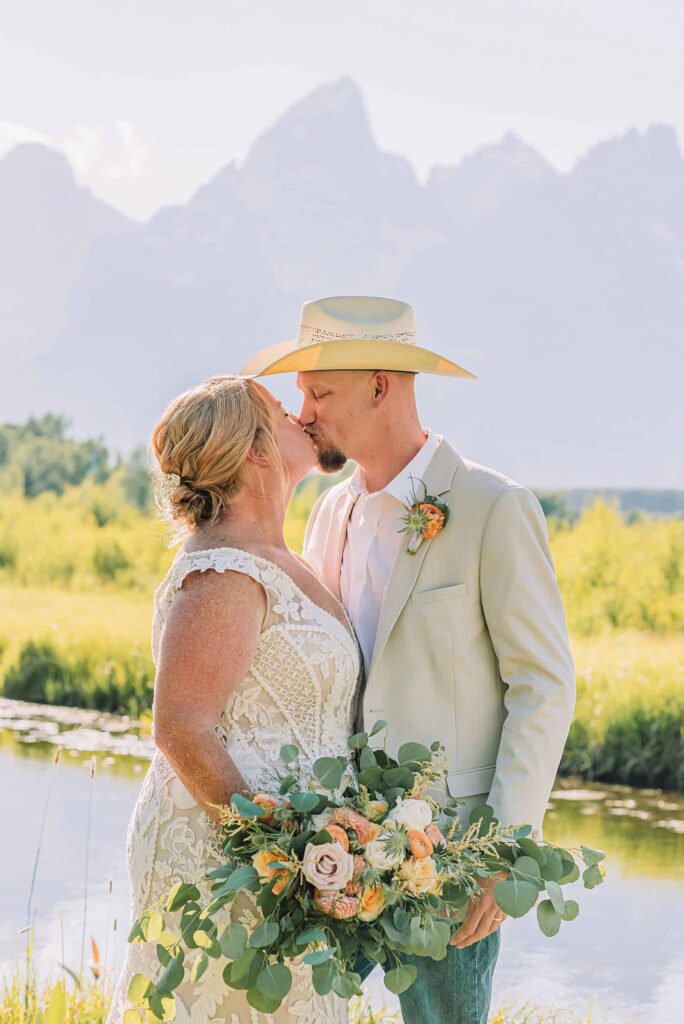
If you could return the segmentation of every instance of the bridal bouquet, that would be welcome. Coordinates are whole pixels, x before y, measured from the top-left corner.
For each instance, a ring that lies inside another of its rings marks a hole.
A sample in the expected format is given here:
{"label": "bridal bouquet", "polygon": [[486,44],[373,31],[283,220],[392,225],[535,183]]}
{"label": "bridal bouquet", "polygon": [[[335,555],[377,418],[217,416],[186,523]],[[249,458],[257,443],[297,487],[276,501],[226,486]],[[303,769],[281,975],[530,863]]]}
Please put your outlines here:
{"label": "bridal bouquet", "polygon": [[[385,966],[385,987],[401,994],[417,977],[416,967],[402,962],[402,953],[442,960],[458,924],[453,914],[479,893],[482,879],[506,873],[493,888],[495,903],[510,917],[521,917],[537,905],[537,919],[542,932],[550,937],[579,913],[578,903],[564,896],[562,886],[579,879],[580,871],[574,852],[530,839],[531,825],[501,827],[488,804],[473,809],[467,829],[460,829],[454,798],[437,800],[435,793],[443,793],[447,762],[442,744],[404,743],[394,760],[381,748],[373,749],[368,741],[387,727],[381,720],[369,733],[354,734],[349,742],[354,757],[322,757],[313,764],[314,782],[304,783],[298,747],[286,744],[280,754],[288,772],[279,774],[272,787],[279,794],[257,793],[252,799],[236,794],[222,813],[225,862],[202,879],[180,882],[170,891],[162,907],[144,911],[128,936],[131,943],[156,940],[161,969],[154,981],[138,973],[130,983],[129,998],[151,1020],[173,1019],[173,990],[185,979],[187,967],[192,984],[200,979],[212,959],[225,961],[223,977],[226,987],[245,990],[248,1003],[260,1012],[274,1012],[291,989],[292,977],[288,964],[298,957],[311,966],[313,986],[321,996],[333,991],[345,999],[360,994],[360,976],[352,969],[359,953]],[[604,879],[603,853],[584,846],[576,852],[584,863],[583,886],[591,889]],[[251,928],[231,917],[229,905],[246,890],[260,911],[260,923]],[[173,914],[177,930],[171,931],[164,914]]]}

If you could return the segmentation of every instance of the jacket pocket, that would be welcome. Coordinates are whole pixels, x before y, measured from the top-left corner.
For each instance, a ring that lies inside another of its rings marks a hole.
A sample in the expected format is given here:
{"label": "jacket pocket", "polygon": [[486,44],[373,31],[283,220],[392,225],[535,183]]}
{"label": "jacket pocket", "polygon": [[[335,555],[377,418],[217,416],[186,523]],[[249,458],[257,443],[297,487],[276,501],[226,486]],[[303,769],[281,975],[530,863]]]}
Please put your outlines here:
{"label": "jacket pocket", "polygon": [[463,595],[467,592],[467,583],[456,584],[424,591],[413,592],[411,596],[411,603],[414,605],[421,605],[456,598]]}
{"label": "jacket pocket", "polygon": [[449,796],[457,798],[489,793],[493,781],[496,765],[464,770],[448,773],[446,780]]}

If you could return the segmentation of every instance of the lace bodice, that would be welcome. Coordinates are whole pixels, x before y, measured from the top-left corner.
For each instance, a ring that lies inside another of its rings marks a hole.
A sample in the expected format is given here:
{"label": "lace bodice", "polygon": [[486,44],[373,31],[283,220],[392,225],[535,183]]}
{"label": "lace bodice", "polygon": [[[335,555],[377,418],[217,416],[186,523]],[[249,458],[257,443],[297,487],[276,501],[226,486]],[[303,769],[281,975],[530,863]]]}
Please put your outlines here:
{"label": "lace bodice", "polygon": [[294,742],[301,749],[303,766],[311,766],[319,756],[349,754],[347,739],[353,730],[356,683],[360,668],[360,656],[352,628],[313,602],[279,565],[249,552],[234,548],[217,548],[179,554],[156,595],[153,628],[153,656],[156,664],[165,622],[175,596],[189,572],[236,571],[248,575],[262,585],[267,596],[268,609],[253,664],[232,695],[216,728],[252,789],[272,790],[277,784],[274,767],[288,771],[278,758],[282,744]]}
{"label": "lace bodice", "polygon": [[[278,792],[278,772],[288,773],[279,757],[283,744],[297,744],[305,778],[319,756],[349,755],[348,736],[353,733],[360,668],[360,652],[350,625],[316,604],[279,565],[244,550],[229,547],[179,553],[155,595],[152,646],[156,664],[167,619],[175,597],[191,571],[242,572],[260,583],[267,597],[267,610],[252,665],[231,695],[216,725],[216,731],[251,789]],[[220,860],[220,833],[179,780],[167,759],[156,751],[129,824],[128,853],[132,918],[157,902],[178,880],[197,881]],[[313,992],[309,968],[301,962],[293,971],[295,983],[287,1001],[276,1014],[265,1016],[247,1005],[243,992],[225,992],[216,961],[212,966],[194,987],[186,980],[177,991],[178,1024],[322,1024],[340,1024],[347,1019],[343,1002],[333,994],[323,999]],[[127,1006],[127,983],[133,973],[154,971],[155,952],[142,945],[128,946],[126,961],[115,992],[108,1024],[120,1024]],[[252,926],[260,917],[251,894],[241,894],[230,911],[232,917]]]}

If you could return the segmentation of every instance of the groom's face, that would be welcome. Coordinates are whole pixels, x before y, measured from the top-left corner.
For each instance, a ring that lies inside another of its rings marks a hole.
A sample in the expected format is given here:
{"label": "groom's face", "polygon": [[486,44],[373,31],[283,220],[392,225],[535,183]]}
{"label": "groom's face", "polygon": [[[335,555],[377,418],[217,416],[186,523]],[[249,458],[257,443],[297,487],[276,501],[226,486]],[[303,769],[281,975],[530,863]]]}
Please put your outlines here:
{"label": "groom's face", "polygon": [[320,469],[329,473],[338,472],[345,464],[348,457],[354,457],[362,437],[367,431],[371,389],[372,371],[343,370],[339,371],[301,371],[297,376],[297,385],[303,397],[299,418],[301,425],[313,440]]}

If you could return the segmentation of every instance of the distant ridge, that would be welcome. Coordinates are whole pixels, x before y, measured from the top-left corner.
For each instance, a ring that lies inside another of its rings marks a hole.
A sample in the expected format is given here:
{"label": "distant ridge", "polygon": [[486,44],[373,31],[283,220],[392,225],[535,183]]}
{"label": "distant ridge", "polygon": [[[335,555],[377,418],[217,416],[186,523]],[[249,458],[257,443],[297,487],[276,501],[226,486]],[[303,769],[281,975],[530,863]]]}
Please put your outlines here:
{"label": "distant ridge", "polygon": [[525,142],[510,134],[451,166],[435,168],[422,186],[408,161],[377,147],[361,93],[351,78],[342,78],[315,89],[258,136],[243,162],[225,166],[186,203],[163,209],[146,223],[133,223],[78,185],[65,159],[42,146],[20,145],[0,162],[0,341],[4,371],[0,378],[0,419],[19,419],[60,406],[73,417],[78,434],[104,434],[110,445],[127,449],[147,438],[155,416],[174,393],[211,373],[236,371],[255,349],[293,335],[302,301],[321,295],[347,293],[397,295],[415,304],[420,338],[477,372],[477,383],[421,378],[418,395],[425,422],[447,436],[465,455],[528,483],[638,487],[678,487],[684,475],[681,381],[684,377],[684,167],[674,130],[664,124],[626,134],[593,147],[570,174],[558,174]]}

